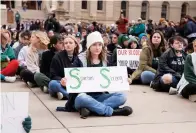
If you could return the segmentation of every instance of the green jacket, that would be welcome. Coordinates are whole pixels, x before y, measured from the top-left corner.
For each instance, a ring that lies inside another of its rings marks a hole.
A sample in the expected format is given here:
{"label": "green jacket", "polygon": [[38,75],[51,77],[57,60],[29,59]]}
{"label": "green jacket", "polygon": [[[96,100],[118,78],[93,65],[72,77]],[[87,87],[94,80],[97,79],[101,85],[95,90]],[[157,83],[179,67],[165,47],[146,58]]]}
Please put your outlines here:
{"label": "green jacket", "polygon": [[19,13],[16,13],[15,16],[15,21],[20,21],[21,17]]}
{"label": "green jacket", "polygon": [[149,47],[151,46],[146,45],[142,47],[142,50],[140,54],[139,63],[139,67],[134,71],[132,75],[130,75],[130,77],[132,80],[137,79],[139,79],[140,76],[143,71],[150,71],[154,73],[156,73],[156,71],[153,67],[152,69],[153,52],[151,48]]}
{"label": "green jacket", "polygon": [[2,47],[0,47],[1,57],[1,69],[6,67],[8,63],[7,58],[11,59],[9,60],[15,59],[15,55],[14,51],[11,46],[7,45],[6,46],[6,47],[4,51],[3,52]]}

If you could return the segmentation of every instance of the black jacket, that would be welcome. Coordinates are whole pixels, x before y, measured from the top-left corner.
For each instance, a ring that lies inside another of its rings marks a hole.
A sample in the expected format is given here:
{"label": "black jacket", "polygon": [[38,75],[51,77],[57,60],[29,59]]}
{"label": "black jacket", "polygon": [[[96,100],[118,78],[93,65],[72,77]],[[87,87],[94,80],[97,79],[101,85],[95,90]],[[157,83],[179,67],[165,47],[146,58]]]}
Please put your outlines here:
{"label": "black jacket", "polygon": [[50,76],[50,68],[51,62],[55,54],[55,50],[51,49],[51,50],[46,51],[42,53],[41,65],[40,66],[40,72],[44,74],[48,77]]}
{"label": "black jacket", "polygon": [[64,68],[75,67],[81,67],[83,66],[81,61],[79,60],[78,56],[73,56],[73,57],[72,61],[69,60],[68,55],[66,50],[62,51],[58,53],[53,57],[50,67],[50,79],[55,80],[61,80],[64,76]]}
{"label": "black jacket", "polygon": [[159,87],[160,83],[160,78],[165,74],[170,74],[176,78],[177,80],[181,80],[180,79],[183,73],[184,69],[184,64],[186,56],[186,53],[185,52],[181,53],[183,54],[182,58],[178,58],[175,54],[173,49],[171,48],[169,49],[163,53],[161,57],[159,59],[158,69],[153,82],[154,86],[153,88],[156,89]]}

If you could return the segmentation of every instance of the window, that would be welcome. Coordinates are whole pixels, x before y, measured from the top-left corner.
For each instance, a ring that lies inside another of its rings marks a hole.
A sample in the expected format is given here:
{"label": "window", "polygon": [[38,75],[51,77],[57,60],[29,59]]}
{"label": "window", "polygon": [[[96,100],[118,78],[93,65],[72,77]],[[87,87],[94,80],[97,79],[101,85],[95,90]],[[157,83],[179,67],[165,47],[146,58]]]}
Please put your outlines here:
{"label": "window", "polygon": [[102,0],[98,0],[97,3],[97,10],[103,10],[103,1]]}
{"label": "window", "polygon": [[122,10],[125,17],[126,17],[126,13],[127,3],[126,1],[122,1],[121,4],[121,10]]}
{"label": "window", "polygon": [[6,5],[7,8],[15,8],[15,1],[1,1],[1,5],[2,4]]}
{"label": "window", "polygon": [[182,18],[188,14],[188,5],[189,7],[188,3],[184,3],[182,4],[181,13],[181,18]]}
{"label": "window", "polygon": [[163,2],[162,6],[161,17],[162,18],[168,19],[169,9],[169,3],[167,2]]}
{"label": "window", "polygon": [[87,9],[87,1],[86,0],[82,0],[82,9]]}
{"label": "window", "polygon": [[149,5],[148,1],[143,1],[142,4],[141,12],[141,16],[142,20],[144,20],[148,19],[148,13]]}

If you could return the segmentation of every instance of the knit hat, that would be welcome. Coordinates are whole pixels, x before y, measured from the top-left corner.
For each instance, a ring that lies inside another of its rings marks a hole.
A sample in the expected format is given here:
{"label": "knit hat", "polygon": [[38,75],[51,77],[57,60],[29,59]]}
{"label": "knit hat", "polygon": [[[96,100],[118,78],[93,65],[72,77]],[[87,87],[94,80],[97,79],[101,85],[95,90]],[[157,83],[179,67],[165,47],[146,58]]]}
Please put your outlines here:
{"label": "knit hat", "polygon": [[118,44],[121,45],[122,45],[124,41],[128,41],[129,39],[129,37],[125,34],[120,34],[118,37]]}
{"label": "knit hat", "polygon": [[147,37],[147,34],[146,33],[142,33],[138,36],[139,38],[140,41],[144,35],[145,36]]}
{"label": "knit hat", "polygon": [[122,43],[129,40],[129,37],[126,35],[122,37]]}
{"label": "knit hat", "polygon": [[104,46],[104,42],[103,39],[101,35],[98,31],[97,31],[90,33],[87,37],[87,49],[91,48],[89,47],[91,46],[95,43],[98,42],[102,43]]}
{"label": "knit hat", "polygon": [[129,38],[128,43],[136,42],[138,46],[138,43],[139,45],[138,41],[134,36],[130,35]]}

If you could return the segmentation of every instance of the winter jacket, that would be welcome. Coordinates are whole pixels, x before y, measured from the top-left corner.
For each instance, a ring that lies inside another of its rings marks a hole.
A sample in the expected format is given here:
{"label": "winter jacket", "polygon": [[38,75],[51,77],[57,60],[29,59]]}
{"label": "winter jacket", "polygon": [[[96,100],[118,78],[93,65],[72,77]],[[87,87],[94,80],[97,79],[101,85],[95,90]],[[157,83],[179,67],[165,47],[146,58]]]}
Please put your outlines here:
{"label": "winter jacket", "polygon": [[28,52],[29,46],[24,46],[20,51],[18,55],[19,66],[27,67],[25,66],[27,66],[26,61]]}
{"label": "winter jacket", "polygon": [[[196,27],[196,23],[192,21],[188,21],[184,28],[184,33],[185,37],[191,38],[192,37],[196,37]],[[192,34],[195,34],[194,36],[188,37],[189,36]]]}
{"label": "winter jacket", "polygon": [[23,44],[19,43],[19,44],[14,50],[16,58],[18,58],[18,55],[20,51],[24,46]]}
{"label": "winter jacket", "polygon": [[177,89],[179,89],[178,92],[181,93],[181,92],[186,86],[187,85],[190,83],[192,84],[196,84],[196,53],[191,53],[193,54],[187,55],[184,67],[184,73],[182,77],[177,86]]}
{"label": "winter jacket", "polygon": [[3,46],[0,47],[1,59],[1,69],[6,67],[8,64],[7,58],[9,58],[11,60],[15,59],[15,54],[13,48],[7,44],[5,48],[5,49],[1,47]]}
{"label": "winter jacket", "polygon": [[125,18],[123,19],[121,19],[116,22],[116,23],[118,26],[118,31],[121,33],[126,34],[127,32],[126,25],[128,22],[129,21]]}
{"label": "winter jacket", "polygon": [[141,24],[134,25],[132,31],[129,33],[134,36],[138,36],[142,33],[145,33],[145,24],[141,23]]}
{"label": "winter jacket", "polygon": [[21,17],[19,13],[16,13],[15,16],[15,20],[16,22],[20,22]]}
{"label": "winter jacket", "polygon": [[53,58],[55,54],[55,51],[53,50],[50,50],[46,51],[42,53],[42,57],[40,67],[40,72],[44,74],[48,77],[50,76],[50,66]]}
{"label": "winter jacket", "polygon": [[161,56],[159,60],[159,64],[157,72],[155,76],[155,78],[153,82],[154,86],[153,84],[153,89],[160,89],[160,81],[161,77],[165,74],[170,74],[176,78],[177,80],[181,80],[180,79],[183,73],[184,68],[184,64],[186,56],[186,53],[184,52],[182,52],[182,56],[181,58],[176,56],[174,50],[175,49],[169,48],[168,50],[164,52],[162,56]]}
{"label": "winter jacket", "polygon": [[83,66],[81,61],[79,60],[78,56],[74,55],[72,61],[69,60],[68,54],[66,50],[62,51],[56,54],[55,55],[52,60],[50,67],[50,79],[55,80],[61,80],[64,76],[64,68],[75,67],[81,67]]}
{"label": "winter jacket", "polygon": [[130,75],[130,77],[132,80],[139,79],[140,76],[143,71],[150,71],[154,73],[156,73],[156,71],[153,67],[152,69],[152,62],[154,55],[153,57],[153,52],[150,46],[148,45],[144,45],[142,48],[142,50],[140,54],[139,61],[139,67],[134,71],[132,75]]}

